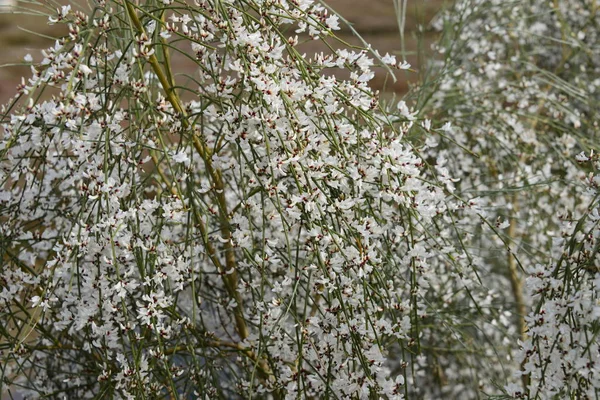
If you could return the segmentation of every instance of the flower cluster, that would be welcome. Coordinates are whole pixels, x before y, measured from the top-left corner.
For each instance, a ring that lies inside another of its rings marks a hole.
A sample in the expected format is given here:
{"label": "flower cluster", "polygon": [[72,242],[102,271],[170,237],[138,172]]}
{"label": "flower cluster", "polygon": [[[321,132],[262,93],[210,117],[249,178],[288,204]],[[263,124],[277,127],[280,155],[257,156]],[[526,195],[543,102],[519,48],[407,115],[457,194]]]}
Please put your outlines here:
{"label": "flower cluster", "polygon": [[[521,345],[519,360],[523,368],[521,374],[527,378],[529,383],[525,391],[513,385],[507,387],[510,394],[516,398],[553,398],[557,397],[580,398],[594,398],[600,386],[600,377],[597,366],[600,358],[600,344],[597,339],[600,314],[600,257],[598,251],[600,247],[600,210],[598,200],[600,176],[591,173],[586,180],[589,210],[582,219],[565,221],[560,233],[553,240],[554,255],[548,265],[537,265],[529,270],[526,285],[529,295],[535,300],[536,306],[526,319],[529,328],[527,340]],[[577,157],[581,163],[594,164],[596,172],[599,166],[597,154],[587,156],[582,153]]]}

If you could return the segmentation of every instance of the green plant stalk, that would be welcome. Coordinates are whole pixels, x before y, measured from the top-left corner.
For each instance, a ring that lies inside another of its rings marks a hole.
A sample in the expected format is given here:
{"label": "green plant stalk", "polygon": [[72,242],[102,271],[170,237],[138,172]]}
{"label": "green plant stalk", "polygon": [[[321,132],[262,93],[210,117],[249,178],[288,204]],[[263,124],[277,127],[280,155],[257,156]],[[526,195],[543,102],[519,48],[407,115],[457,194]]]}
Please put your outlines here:
{"label": "green plant stalk", "polygon": [[[526,308],[523,296],[523,282],[519,275],[515,256],[510,250],[508,253],[508,260],[509,278],[514,299],[517,316],[517,327],[521,341],[525,341],[527,337],[527,329],[524,318],[526,314]],[[516,218],[510,218],[510,223],[508,231],[508,235],[511,241],[514,241],[516,236]],[[512,201],[514,213],[518,211],[517,207],[518,203],[516,195],[514,195]]]}
{"label": "green plant stalk", "polygon": [[[223,278],[224,283],[229,295],[236,303],[234,314],[238,333],[242,341],[250,335],[243,314],[243,306],[240,294],[237,289],[238,281],[236,262],[232,244],[229,240],[225,245],[225,268],[219,261],[217,265]],[[220,219],[220,230],[223,238],[229,239],[231,235],[228,220],[227,206],[224,193],[224,186],[220,171],[212,167],[212,153],[195,134],[191,134],[192,143],[197,152],[203,160],[208,174],[212,179],[219,207]],[[191,128],[184,108],[168,77],[164,73],[156,56],[152,53],[148,60],[164,91],[167,99],[180,116],[183,126],[187,129]],[[125,0],[124,3],[130,18],[137,31],[142,35],[145,31],[134,7],[129,1]],[[211,258],[215,261],[217,257]]]}

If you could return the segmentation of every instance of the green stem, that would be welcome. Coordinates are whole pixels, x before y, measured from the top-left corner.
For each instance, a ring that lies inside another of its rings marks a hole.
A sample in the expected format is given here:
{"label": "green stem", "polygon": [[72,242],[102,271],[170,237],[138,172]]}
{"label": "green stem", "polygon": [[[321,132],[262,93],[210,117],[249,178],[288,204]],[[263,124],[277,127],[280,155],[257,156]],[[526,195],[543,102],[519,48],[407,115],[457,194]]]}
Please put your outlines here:
{"label": "green stem", "polygon": [[[237,289],[238,283],[237,267],[232,242],[228,240],[225,246],[225,267],[219,261],[218,266],[227,291],[231,298],[235,300],[236,304],[234,313],[238,334],[242,340],[248,337],[249,333],[243,313],[242,298]],[[196,151],[203,160],[207,172],[213,183],[219,207],[220,221],[220,232],[224,239],[231,239],[231,234],[224,191],[225,187],[222,179],[221,172],[212,166],[212,153],[192,131],[192,143]],[[178,95],[169,79],[162,69],[156,56],[152,53],[148,60],[164,91],[167,99],[181,118],[183,127],[188,130],[192,128],[188,120],[186,112]],[[135,8],[131,3],[125,0],[124,3],[130,18],[137,31],[141,34],[145,34],[145,30],[140,21]],[[215,250],[212,256],[216,256]],[[214,262],[217,257],[213,257]]]}

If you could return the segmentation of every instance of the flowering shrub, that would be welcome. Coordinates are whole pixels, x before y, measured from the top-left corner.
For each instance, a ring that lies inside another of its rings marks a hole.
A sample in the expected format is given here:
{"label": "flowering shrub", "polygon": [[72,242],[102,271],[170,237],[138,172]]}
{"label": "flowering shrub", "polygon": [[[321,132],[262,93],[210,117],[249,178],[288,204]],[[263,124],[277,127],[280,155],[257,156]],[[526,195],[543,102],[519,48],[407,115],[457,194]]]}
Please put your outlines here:
{"label": "flowering shrub", "polygon": [[[406,70],[406,61],[365,49],[335,49],[339,17],[311,0],[197,0],[193,3],[164,0],[145,3],[97,1],[89,14],[65,6],[51,12],[50,23],[67,25],[69,33],[44,52],[41,61],[27,58],[33,72],[2,111],[0,138],[0,316],[1,392],[52,398],[478,398],[483,394],[521,398],[592,398],[597,396],[599,244],[597,120],[600,53],[597,49],[599,8],[593,0],[567,2],[462,0],[436,21],[443,34],[438,46],[442,58],[416,94],[416,105],[401,101],[387,108],[369,86],[375,66]],[[326,41],[332,54],[300,55],[301,38]],[[335,77],[340,68],[349,70],[347,81]]]}
{"label": "flowering shrub", "polygon": [[[312,39],[331,38],[339,19],[311,1],[196,1],[193,5],[170,1],[144,4],[99,1],[89,16],[64,5],[49,21],[68,24],[69,35],[44,52],[41,62],[32,63],[32,76],[19,87],[17,97],[4,108],[1,133],[0,192],[3,267],[0,317],[4,384],[30,396],[81,398],[271,397],[398,398],[419,391],[418,379],[428,382],[426,357],[420,355],[420,324],[450,321],[455,310],[439,311],[444,300],[429,283],[428,259],[449,273],[459,256],[436,231],[436,222],[454,206],[444,186],[423,178],[424,164],[404,137],[413,125],[410,113],[398,117],[383,111],[368,85],[375,62],[406,69],[391,56],[344,50],[308,58],[298,54],[296,33],[306,32]],[[176,52],[194,62],[196,71],[182,84],[169,59]],[[349,81],[338,81],[332,72],[340,67],[351,70]]]}
{"label": "flowering shrub", "polygon": [[[536,307],[526,319],[529,328],[527,340],[523,343],[519,358],[523,368],[522,374],[531,381],[525,391],[521,388],[509,385],[508,390],[515,398],[551,398],[555,397],[582,398],[594,398],[598,391],[597,365],[599,361],[598,322],[600,315],[599,299],[600,281],[600,258],[598,254],[600,236],[598,192],[600,177],[591,173],[587,181],[589,212],[579,220],[565,222],[560,235],[554,239],[552,260],[549,265],[538,265],[528,271],[527,285],[528,293],[536,303]],[[577,157],[581,163],[593,163],[598,170],[598,158],[595,153],[588,156],[582,154]]]}
{"label": "flowering shrub", "polygon": [[[509,395],[522,398],[573,398],[596,397],[599,385],[592,371],[598,343],[594,333],[598,316],[592,311],[598,294],[593,284],[597,262],[593,248],[597,235],[591,210],[589,166],[574,157],[580,152],[598,148],[598,80],[600,53],[598,47],[598,6],[592,1],[494,1],[462,0],[435,22],[444,35],[437,47],[442,58],[433,68],[435,78],[428,81],[419,107],[430,119],[452,123],[427,140],[425,154],[443,164],[446,173],[454,179],[455,194],[460,197],[476,197],[483,212],[479,214],[482,219],[464,218],[448,229],[461,229],[454,239],[478,262],[474,265],[495,299],[494,306],[503,317],[493,326],[480,325],[488,342],[481,345],[504,361],[480,373],[485,393],[499,393],[494,385],[505,386]],[[446,368],[453,371],[464,371],[463,380],[470,374],[454,358],[448,361]],[[447,391],[455,390],[458,384],[451,384]]]}

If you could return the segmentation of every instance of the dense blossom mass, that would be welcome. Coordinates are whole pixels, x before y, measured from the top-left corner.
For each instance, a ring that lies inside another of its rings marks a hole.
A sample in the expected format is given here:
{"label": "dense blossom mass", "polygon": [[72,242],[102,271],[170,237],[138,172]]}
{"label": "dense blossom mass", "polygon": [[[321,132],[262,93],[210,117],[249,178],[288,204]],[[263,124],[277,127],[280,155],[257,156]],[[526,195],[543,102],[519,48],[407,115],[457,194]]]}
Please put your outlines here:
{"label": "dense blossom mass", "polygon": [[[101,1],[90,17],[65,5],[49,21],[68,24],[70,34],[45,51],[7,109],[2,131],[1,190],[3,258],[2,322],[11,345],[4,350],[6,378],[26,394],[43,396],[143,398],[160,396],[283,397],[311,396],[400,398],[419,389],[416,383],[428,363],[419,353],[419,323],[426,323],[437,299],[429,285],[428,259],[451,270],[452,259],[460,256],[436,233],[434,221],[449,210],[445,187],[423,179],[423,162],[404,137],[413,124],[407,106],[401,102],[399,118],[383,111],[368,84],[375,63],[387,63],[389,68],[408,68],[392,56],[347,49],[308,58],[297,52],[298,34],[305,32],[313,39],[332,38],[339,19],[311,1],[219,1],[170,4],[165,9]],[[169,53],[182,52],[198,66],[182,88],[169,63]],[[333,72],[341,68],[351,71],[348,81],[337,80]],[[43,90],[52,92],[50,100],[36,100]],[[445,313],[435,317],[439,322],[451,317]]]}
{"label": "dense blossom mass", "polygon": [[[598,370],[600,227],[597,122],[600,58],[599,39],[600,7],[592,0],[570,2],[461,0],[433,23],[443,31],[430,81],[422,84],[415,105],[406,100],[385,105],[369,85],[376,66],[392,71],[411,68],[404,59],[367,49],[348,48],[333,33],[343,25],[338,16],[314,0],[219,0],[124,2],[97,0],[88,14],[66,6],[53,10],[48,22],[67,25],[69,33],[39,55],[25,57],[32,72],[2,111],[0,137],[0,353],[2,377],[0,391],[37,398],[341,398],[474,398],[491,395],[536,399],[595,398],[600,391]],[[327,54],[302,55],[301,46],[305,40],[323,40],[332,50]]]}
{"label": "dense blossom mass", "polygon": [[[445,166],[454,179],[457,196],[477,196],[486,214],[486,224],[464,220],[463,230],[470,232],[459,240],[480,263],[477,268],[485,275],[486,285],[499,295],[497,306],[508,314],[502,330],[487,330],[487,336],[495,338],[495,351],[504,361],[483,372],[485,382],[506,382],[507,395],[521,398],[596,398],[600,387],[600,377],[593,368],[598,354],[596,301],[599,293],[593,283],[598,278],[597,231],[594,207],[597,185],[594,165],[598,147],[598,114],[600,81],[599,10],[594,0],[540,1],[465,0],[457,2],[453,10],[437,19],[435,24],[444,34],[438,46],[441,57],[434,69],[440,78],[430,90],[430,102],[420,108],[436,113],[429,118],[452,122],[452,130],[429,140],[427,155],[445,160]],[[448,364],[449,369],[460,370],[453,359]],[[498,389],[490,386],[488,394]]]}

